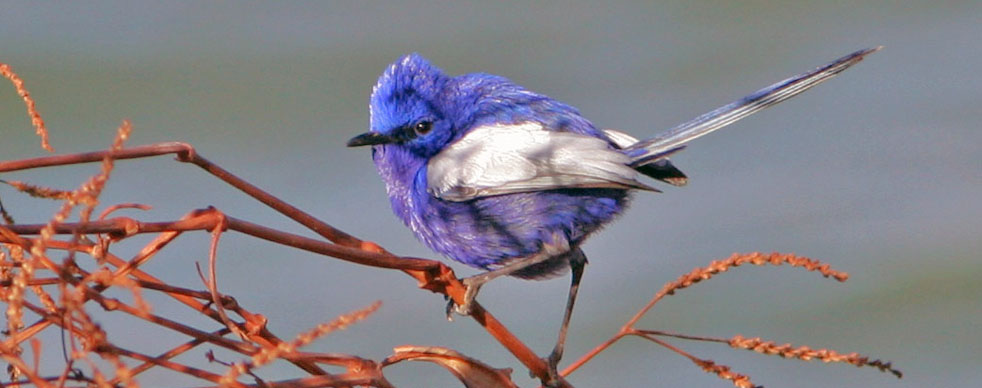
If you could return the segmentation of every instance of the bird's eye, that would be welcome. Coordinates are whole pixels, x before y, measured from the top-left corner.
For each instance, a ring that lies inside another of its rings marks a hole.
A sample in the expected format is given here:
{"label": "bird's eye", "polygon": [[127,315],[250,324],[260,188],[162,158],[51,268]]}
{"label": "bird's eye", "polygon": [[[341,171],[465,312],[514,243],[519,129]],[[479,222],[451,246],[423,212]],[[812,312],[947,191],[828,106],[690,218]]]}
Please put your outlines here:
{"label": "bird's eye", "polygon": [[418,123],[414,126],[414,130],[417,135],[424,135],[428,133],[432,128],[432,123],[428,121],[423,121]]}

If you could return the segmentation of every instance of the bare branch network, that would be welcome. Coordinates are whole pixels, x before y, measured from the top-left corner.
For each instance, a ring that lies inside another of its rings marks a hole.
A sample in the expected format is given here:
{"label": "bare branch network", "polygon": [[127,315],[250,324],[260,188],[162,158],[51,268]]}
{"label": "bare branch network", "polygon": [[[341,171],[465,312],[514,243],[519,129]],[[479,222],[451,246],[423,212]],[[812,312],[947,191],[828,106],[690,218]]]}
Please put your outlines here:
{"label": "bare branch network", "polygon": [[[133,128],[124,120],[108,150],[0,161],[0,173],[85,163],[101,163],[101,170],[72,190],[59,190],[19,181],[0,180],[19,193],[63,203],[46,225],[16,224],[11,214],[17,210],[0,207],[4,223],[0,230],[0,292],[5,304],[6,325],[0,355],[8,365],[5,386],[63,387],[68,386],[137,386],[140,375],[150,370],[180,375],[224,387],[394,387],[382,373],[387,366],[404,361],[427,361],[443,366],[467,387],[514,387],[510,370],[495,368],[452,349],[430,346],[399,346],[384,360],[373,360],[350,354],[305,352],[304,346],[365,319],[380,308],[379,302],[319,325],[285,340],[268,329],[266,316],[246,309],[234,298],[219,291],[216,272],[217,250],[222,236],[231,230],[278,244],[361,265],[401,271],[414,278],[420,288],[463,302],[465,288],[450,268],[436,260],[396,256],[376,244],[350,235],[261,190],[204,158],[189,144],[173,142],[130,147],[123,146]],[[320,235],[322,240],[295,235],[238,219],[214,208],[192,210],[179,220],[152,222],[112,215],[119,209],[149,209],[145,204],[106,205],[96,218],[100,195],[118,160],[174,154],[179,162],[191,163]],[[609,339],[570,364],[560,374],[565,377],[625,337],[641,337],[688,358],[699,367],[739,387],[753,387],[749,377],[709,360],[698,358],[667,342],[665,338],[717,342],[739,349],[807,361],[817,360],[872,367],[902,377],[891,364],[854,353],[848,354],[745,337],[713,338],[636,328],[636,323],[664,297],[743,264],[799,267],[843,282],[849,276],[815,260],[790,254],[738,254],[694,270],[665,285]],[[199,273],[203,290],[170,284],[140,269],[183,234],[198,230],[211,234],[208,274]],[[86,307],[99,307],[111,317],[122,314],[142,321],[159,331],[179,334],[185,339],[151,353],[135,351],[135,344],[121,343]],[[471,318],[544,383],[549,378],[545,362],[483,307],[474,302]],[[211,323],[197,325],[154,313],[145,296],[154,293],[168,297],[206,318]],[[44,122],[22,80],[5,64],[0,63],[0,74],[12,82],[24,103],[43,148],[52,152]],[[277,360],[295,365],[296,377],[274,381],[261,377],[263,368]],[[152,234],[154,239],[135,252],[119,252],[119,242],[140,234]],[[62,331],[63,343],[44,343],[38,338],[46,331]],[[42,365],[42,355],[63,353],[64,366]],[[207,350],[207,357],[183,362],[174,360],[198,348]],[[215,357],[214,349],[237,355],[238,359],[227,361]],[[130,303],[106,294],[130,295]],[[560,379],[559,386],[572,386]]]}

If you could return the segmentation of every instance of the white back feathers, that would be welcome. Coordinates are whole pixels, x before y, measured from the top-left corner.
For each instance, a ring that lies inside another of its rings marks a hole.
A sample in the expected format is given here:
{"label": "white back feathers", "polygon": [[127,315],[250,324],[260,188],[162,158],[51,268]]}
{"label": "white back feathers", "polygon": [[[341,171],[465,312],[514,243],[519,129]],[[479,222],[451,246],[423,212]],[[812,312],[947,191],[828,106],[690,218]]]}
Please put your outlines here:
{"label": "white back feathers", "polygon": [[627,165],[632,161],[628,156],[613,148],[606,140],[576,133],[549,131],[536,121],[510,125],[489,125],[475,128],[431,158],[427,165],[427,183],[430,194],[448,201],[464,201],[487,196],[568,188],[607,188],[657,190],[638,181],[636,171]]}

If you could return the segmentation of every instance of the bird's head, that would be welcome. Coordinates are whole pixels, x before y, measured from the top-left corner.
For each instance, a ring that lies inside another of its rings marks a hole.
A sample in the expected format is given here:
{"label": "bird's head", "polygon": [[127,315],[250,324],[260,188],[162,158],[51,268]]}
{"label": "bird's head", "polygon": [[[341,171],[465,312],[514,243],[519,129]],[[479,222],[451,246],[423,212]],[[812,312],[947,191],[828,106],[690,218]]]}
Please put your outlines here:
{"label": "bird's head", "polygon": [[370,132],[352,138],[348,143],[348,147],[373,145],[376,153],[383,152],[388,146],[401,148],[420,158],[427,158],[436,154],[451,140],[453,123],[448,119],[453,109],[452,102],[445,89],[450,78],[420,55],[414,53],[401,58],[388,67],[380,77],[370,99]]}

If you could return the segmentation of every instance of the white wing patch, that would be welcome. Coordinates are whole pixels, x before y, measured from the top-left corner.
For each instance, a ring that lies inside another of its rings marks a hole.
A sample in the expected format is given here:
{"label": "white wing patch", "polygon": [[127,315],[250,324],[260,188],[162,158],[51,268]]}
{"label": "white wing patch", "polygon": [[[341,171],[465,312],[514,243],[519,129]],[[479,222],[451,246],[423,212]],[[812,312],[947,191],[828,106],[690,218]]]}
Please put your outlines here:
{"label": "white wing patch", "polygon": [[429,193],[439,198],[452,201],[465,201],[486,196],[567,188],[610,188],[656,190],[637,181],[637,172],[628,166],[631,158],[611,148],[605,140],[575,133],[548,131],[539,123],[528,122],[514,125],[491,125],[475,128],[466,135],[448,146],[428,161],[427,180]]}

